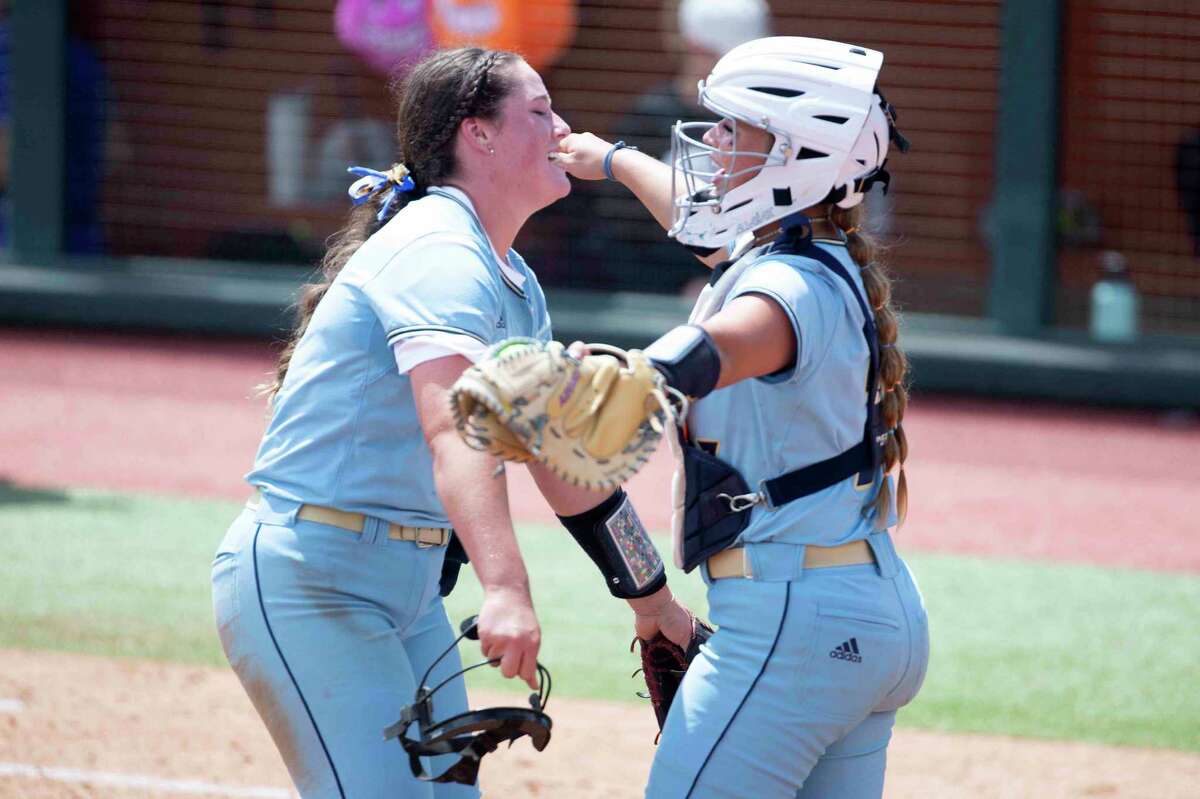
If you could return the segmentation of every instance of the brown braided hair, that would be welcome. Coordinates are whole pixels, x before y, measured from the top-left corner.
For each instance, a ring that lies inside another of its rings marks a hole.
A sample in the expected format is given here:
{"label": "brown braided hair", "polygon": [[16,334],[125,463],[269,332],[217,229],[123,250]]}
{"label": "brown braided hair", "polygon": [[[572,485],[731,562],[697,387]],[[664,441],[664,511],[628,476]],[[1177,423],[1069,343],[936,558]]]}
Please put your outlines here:
{"label": "brown braided hair", "polygon": [[[882,261],[883,249],[870,235],[862,232],[861,225],[866,213],[864,205],[860,204],[850,209],[831,207],[830,220],[846,234],[847,251],[859,266],[868,302],[873,309],[880,356],[878,383],[881,392],[880,417],[887,434],[883,455],[885,476],[898,466],[899,470],[896,492],[896,503],[899,520],[902,524],[907,514],[907,487],[903,465],[907,457],[907,443],[902,423],[908,400],[907,382],[909,367],[907,356],[897,345],[899,330],[899,315],[892,302],[891,279]],[[885,479],[875,503],[876,518],[881,523],[886,522],[890,500],[888,484]]]}
{"label": "brown braided hair", "polygon": [[[455,175],[458,168],[455,151],[456,134],[462,121],[471,117],[494,120],[513,85],[504,67],[521,58],[510,52],[471,47],[436,52],[416,65],[406,76],[390,85],[397,107],[396,135],[399,161],[407,167],[416,188],[393,201],[390,217],[412,200],[423,197],[429,186],[440,184]],[[347,225],[330,238],[315,281],[302,285],[295,307],[295,324],[289,340],[283,348],[272,380],[259,389],[272,400],[282,385],[297,344],[305,332],[316,308],[350,257],[382,223],[376,218],[389,191],[385,182],[370,200],[351,209]]]}

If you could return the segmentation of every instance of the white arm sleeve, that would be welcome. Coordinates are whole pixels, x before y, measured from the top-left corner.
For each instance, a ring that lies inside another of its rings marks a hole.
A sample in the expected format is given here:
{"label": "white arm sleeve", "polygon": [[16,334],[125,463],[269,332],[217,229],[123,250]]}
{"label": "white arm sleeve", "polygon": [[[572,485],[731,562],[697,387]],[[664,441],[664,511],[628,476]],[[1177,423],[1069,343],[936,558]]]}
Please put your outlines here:
{"label": "white arm sleeve", "polygon": [[437,332],[401,338],[393,346],[394,357],[400,374],[405,374],[421,363],[452,355],[462,355],[473,363],[479,360],[488,349],[487,345],[469,335],[444,332]]}

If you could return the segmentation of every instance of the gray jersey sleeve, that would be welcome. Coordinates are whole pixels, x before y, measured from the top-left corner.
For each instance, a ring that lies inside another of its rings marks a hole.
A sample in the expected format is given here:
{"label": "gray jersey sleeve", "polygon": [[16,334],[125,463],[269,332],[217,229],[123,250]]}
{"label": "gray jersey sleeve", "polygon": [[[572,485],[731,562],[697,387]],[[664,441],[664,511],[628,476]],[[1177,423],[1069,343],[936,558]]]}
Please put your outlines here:
{"label": "gray jersey sleeve", "polygon": [[409,336],[439,332],[467,335],[485,344],[493,344],[502,310],[496,281],[488,261],[472,240],[466,237],[434,235],[414,242],[397,253],[378,273],[364,283],[362,287],[367,299],[383,325],[390,346]]}

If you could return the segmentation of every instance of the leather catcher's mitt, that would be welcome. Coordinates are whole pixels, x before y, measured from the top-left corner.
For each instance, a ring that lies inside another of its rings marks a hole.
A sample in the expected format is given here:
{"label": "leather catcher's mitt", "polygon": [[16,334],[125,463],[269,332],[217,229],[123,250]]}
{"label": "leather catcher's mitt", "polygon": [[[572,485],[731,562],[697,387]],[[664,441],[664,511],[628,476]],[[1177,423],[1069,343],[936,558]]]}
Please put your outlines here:
{"label": "leather catcher's mitt", "polygon": [[668,639],[660,632],[648,641],[636,638],[631,646],[640,644],[641,668],[659,727],[660,735],[672,703],[688,667],[699,651],[701,645],[711,637],[713,630],[704,622],[693,617],[693,628],[691,637],[686,648],[681,647]]}
{"label": "leather catcher's mitt", "polygon": [[495,345],[484,358],[464,371],[452,388],[450,398],[458,431],[469,446],[518,463],[537,459],[561,477],[592,490],[613,489],[634,474],[654,452],[666,421],[676,415],[666,393],[679,394],[666,386],[663,376],[639,350],[625,351],[605,345],[587,345],[593,353],[578,360],[567,353],[562,343],[513,338]]}

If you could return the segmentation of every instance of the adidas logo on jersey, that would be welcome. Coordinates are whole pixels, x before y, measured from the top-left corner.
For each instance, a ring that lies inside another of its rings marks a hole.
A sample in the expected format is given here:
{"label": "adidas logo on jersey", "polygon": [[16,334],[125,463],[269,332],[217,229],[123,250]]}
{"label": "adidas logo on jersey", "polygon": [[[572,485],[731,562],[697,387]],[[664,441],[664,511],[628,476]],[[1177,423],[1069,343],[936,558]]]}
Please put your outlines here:
{"label": "adidas logo on jersey", "polygon": [[855,638],[852,638],[829,652],[830,658],[845,660],[856,663],[862,663],[862,658]]}

